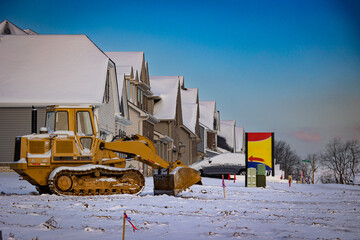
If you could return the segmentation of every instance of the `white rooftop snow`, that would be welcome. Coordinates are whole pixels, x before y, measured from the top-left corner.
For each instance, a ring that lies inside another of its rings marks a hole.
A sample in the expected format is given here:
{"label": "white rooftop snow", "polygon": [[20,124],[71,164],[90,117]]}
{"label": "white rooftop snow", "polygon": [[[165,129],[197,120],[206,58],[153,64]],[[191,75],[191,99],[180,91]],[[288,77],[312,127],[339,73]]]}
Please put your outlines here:
{"label": "white rooftop snow", "polygon": [[197,110],[197,104],[191,103],[182,103],[182,107],[183,123],[190,131],[196,135],[196,130]]}
{"label": "white rooftop snow", "polygon": [[195,134],[196,134],[196,127],[198,111],[198,106],[197,102],[198,96],[198,89],[196,88],[189,88],[185,90],[181,89],[182,112],[183,116],[183,124],[190,130]]}
{"label": "white rooftop snow", "polygon": [[220,123],[220,131],[218,135],[219,135],[224,138],[225,138],[226,142],[227,143],[229,147],[233,148],[237,147],[235,145],[235,128],[236,122],[233,120],[221,120]]}
{"label": "white rooftop snow", "polygon": [[187,88],[186,90],[182,89],[181,90],[181,97],[182,103],[197,103],[198,95],[198,89],[196,88]]}
{"label": "white rooftop snow", "polygon": [[30,35],[38,35],[38,33],[30,29],[26,29],[23,31]]}
{"label": "white rooftop snow", "polygon": [[138,52],[106,52],[104,53],[108,56],[115,62],[116,66],[133,66],[134,76],[135,77],[137,72],[139,78],[140,80],[140,76],[144,59],[144,52],[140,51]]}
{"label": "white rooftop snow", "polygon": [[[27,35],[28,33],[23,30],[15,25],[9,21],[7,20],[5,20],[0,23],[0,35],[3,34],[20,35]],[[8,29],[9,33],[7,31]]]}
{"label": "white rooftop snow", "polygon": [[102,103],[104,94],[106,75],[109,59],[87,36],[83,35],[1,35],[0,40],[0,106],[18,106],[60,104],[93,104],[98,105]]}
{"label": "white rooftop snow", "polygon": [[154,104],[154,117],[161,120],[163,119],[167,119],[171,120],[175,119],[176,115],[176,111],[177,97],[179,89],[179,79],[170,77],[170,78],[154,76],[150,76],[151,89],[154,95],[160,96],[160,100]]}
{"label": "white rooftop snow", "polygon": [[199,101],[200,115],[200,117],[199,122],[206,126],[208,128],[212,130],[214,130],[214,121],[216,109],[216,102],[214,101]]}
{"label": "white rooftop snow", "polygon": [[238,165],[245,166],[245,154],[241,153],[223,153],[210,158],[205,159],[201,161],[199,161],[191,165],[190,167],[199,170],[205,167],[213,166],[217,166],[234,165],[234,164]]}
{"label": "white rooftop snow", "polygon": [[244,128],[242,127],[235,127],[236,144],[236,150],[237,152],[244,151]]}
{"label": "white rooftop snow", "polygon": [[[133,70],[132,66],[116,66],[116,69],[117,74],[123,74],[129,76],[131,76],[132,72],[133,74]],[[116,63],[114,64],[116,65]]]}

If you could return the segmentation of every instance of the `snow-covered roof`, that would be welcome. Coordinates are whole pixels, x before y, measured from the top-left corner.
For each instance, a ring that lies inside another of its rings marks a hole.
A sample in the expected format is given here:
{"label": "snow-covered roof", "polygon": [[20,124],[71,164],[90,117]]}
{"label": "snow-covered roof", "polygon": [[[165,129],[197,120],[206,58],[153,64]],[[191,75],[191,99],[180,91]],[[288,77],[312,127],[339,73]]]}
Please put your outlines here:
{"label": "snow-covered roof", "polygon": [[246,166],[245,165],[245,154],[239,153],[223,153],[210,158],[205,159],[201,161],[195,163],[190,166],[192,168],[199,170],[205,167],[216,166],[236,165]]}
{"label": "snow-covered roof", "polygon": [[134,75],[135,77],[137,72],[139,78],[139,80],[142,68],[144,61],[144,52],[140,51],[138,52],[105,52],[105,54],[109,56],[115,63],[118,66],[133,66]]}
{"label": "snow-covered roof", "polygon": [[27,33],[23,30],[15,25],[9,21],[7,20],[5,20],[0,23],[0,35],[27,35]]}
{"label": "snow-covered roof", "polygon": [[238,152],[244,151],[243,146],[244,148],[244,128],[242,127],[235,127],[236,150]]}
{"label": "snow-covered roof", "polygon": [[220,131],[218,135],[224,138],[225,138],[227,145],[232,148],[235,148],[235,129],[236,121],[234,120],[221,120],[220,123]]}
{"label": "snow-covered roof", "polygon": [[98,105],[102,104],[104,94],[107,69],[109,62],[109,58],[85,35],[2,35],[0,38],[0,106],[24,106],[58,104],[91,104]]}
{"label": "snow-covered roof", "polygon": [[181,90],[181,95],[182,103],[197,103],[198,93],[198,89],[196,88],[187,88],[186,90],[182,89]]}
{"label": "snow-covered roof", "polygon": [[183,81],[184,77],[182,76],[151,76],[150,79],[163,80],[175,80],[179,81],[180,86],[181,88],[181,81]]}
{"label": "snow-covered roof", "polygon": [[184,76],[178,76],[178,77],[180,81],[180,87],[183,88],[184,88]]}
{"label": "snow-covered roof", "polygon": [[155,117],[161,120],[169,119],[173,120],[176,116],[176,111],[177,97],[179,89],[179,79],[170,77],[171,78],[164,78],[163,76],[157,77],[159,76],[151,76],[150,79],[151,85],[151,89],[153,93],[161,98],[159,101],[154,104],[154,117]]}
{"label": "snow-covered roof", "polygon": [[[196,134],[196,126],[198,114],[198,106],[197,102],[198,96],[198,89],[196,88],[189,88],[187,89],[181,89],[182,112],[183,116],[183,122],[185,126],[195,134]],[[180,78],[180,82],[181,84],[181,80]]]}
{"label": "snow-covered roof", "polygon": [[23,31],[30,35],[38,35],[38,33],[30,29],[26,29]]}
{"label": "snow-covered roof", "polygon": [[216,109],[216,102],[214,101],[199,101],[200,113],[200,117],[199,122],[201,123],[208,128],[212,130],[214,130],[214,121]]}
{"label": "snow-covered roof", "polygon": [[182,103],[182,104],[183,124],[191,131],[195,134],[196,134],[196,129],[197,115],[197,111],[198,105],[195,103]]}
{"label": "snow-covered roof", "polygon": [[132,66],[116,66],[116,72],[119,74],[120,73],[128,76],[132,76],[133,70]]}
{"label": "snow-covered roof", "polygon": [[117,72],[117,78],[118,90],[119,98],[120,100],[123,93],[123,90],[125,78],[125,74],[120,72]]}

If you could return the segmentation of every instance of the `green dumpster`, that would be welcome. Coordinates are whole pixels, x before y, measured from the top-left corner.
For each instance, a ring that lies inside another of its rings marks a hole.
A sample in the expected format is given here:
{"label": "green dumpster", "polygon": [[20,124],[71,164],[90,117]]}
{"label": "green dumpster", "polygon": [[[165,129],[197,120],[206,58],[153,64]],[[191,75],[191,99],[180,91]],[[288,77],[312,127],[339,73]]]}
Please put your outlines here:
{"label": "green dumpster", "polygon": [[266,166],[263,164],[258,164],[257,166],[256,183],[256,187],[264,187],[265,189],[266,185]]}

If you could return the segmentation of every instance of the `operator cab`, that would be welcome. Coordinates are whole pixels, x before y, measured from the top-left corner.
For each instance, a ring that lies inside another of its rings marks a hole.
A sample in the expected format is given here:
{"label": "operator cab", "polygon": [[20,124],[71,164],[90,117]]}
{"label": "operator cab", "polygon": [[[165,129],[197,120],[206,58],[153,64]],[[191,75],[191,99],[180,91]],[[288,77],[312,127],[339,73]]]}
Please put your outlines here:
{"label": "operator cab", "polygon": [[82,155],[87,155],[92,153],[95,137],[97,134],[97,123],[96,118],[93,114],[93,110],[91,106],[86,107],[80,106],[73,107],[69,106],[64,107],[58,106],[52,106],[47,109],[46,114],[46,125],[47,133],[51,135],[62,135],[75,136],[78,143],[80,143]]}

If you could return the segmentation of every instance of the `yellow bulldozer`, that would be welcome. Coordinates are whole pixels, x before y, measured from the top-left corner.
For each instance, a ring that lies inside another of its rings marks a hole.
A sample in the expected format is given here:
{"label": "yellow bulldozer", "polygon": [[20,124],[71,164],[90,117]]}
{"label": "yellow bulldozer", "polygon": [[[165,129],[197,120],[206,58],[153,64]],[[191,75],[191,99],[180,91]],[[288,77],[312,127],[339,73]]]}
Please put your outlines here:
{"label": "yellow bulldozer", "polygon": [[40,193],[53,193],[63,195],[97,195],[120,194],[138,194],[145,188],[145,178],[139,170],[125,168],[125,159],[133,159],[146,164],[157,170],[154,175],[154,195],[163,194],[176,195],[180,192],[201,181],[200,173],[194,169],[184,166],[180,160],[173,162],[168,162],[159,157],[153,143],[145,137],[138,135],[118,139],[111,142],[106,142],[100,138],[98,123],[97,119],[94,115],[92,106],[49,106],[46,111],[46,128],[41,128],[39,133],[18,137],[15,140],[14,162],[9,166],[25,180],[34,185]]}

